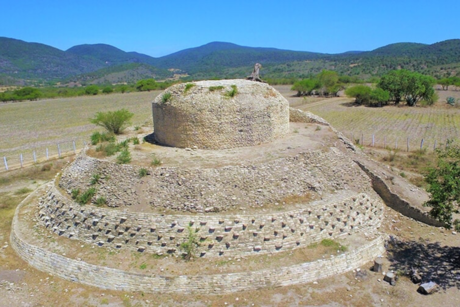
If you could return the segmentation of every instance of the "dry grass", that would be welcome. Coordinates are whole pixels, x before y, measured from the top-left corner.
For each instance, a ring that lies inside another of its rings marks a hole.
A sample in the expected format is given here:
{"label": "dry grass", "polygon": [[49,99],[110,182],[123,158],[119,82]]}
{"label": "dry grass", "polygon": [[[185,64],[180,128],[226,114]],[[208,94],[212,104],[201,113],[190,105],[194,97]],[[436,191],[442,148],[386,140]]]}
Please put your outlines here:
{"label": "dry grass", "polygon": [[83,141],[87,141],[91,132],[101,129],[90,123],[88,119],[92,117],[99,111],[112,111],[123,108],[127,109],[135,115],[132,121],[133,126],[141,126],[147,122],[151,122],[151,102],[160,91],[153,92],[140,92],[125,94],[118,94],[69,98],[48,99],[44,100],[2,104],[0,106],[0,150],[0,157],[6,156],[17,159],[19,153],[31,156],[34,147],[40,149],[40,156],[44,155],[45,147],[50,147],[50,154],[57,154],[56,143],[61,142],[69,142],[66,149],[70,149],[72,145],[69,141],[78,138],[77,147],[82,147]]}
{"label": "dry grass", "polygon": [[303,98],[291,97],[296,93],[285,87],[276,87],[289,101],[291,106],[312,112],[324,118],[351,140],[360,139],[360,144],[367,146],[372,145],[372,135],[375,134],[374,145],[383,148],[388,147],[406,150],[406,143],[409,136],[409,149],[413,151],[420,148],[421,140],[424,139],[423,147],[431,149],[436,145],[445,144],[447,139],[460,139],[460,108],[447,106],[444,97],[449,95],[460,99],[460,91],[438,91],[440,99],[433,107],[426,107],[388,106],[381,108],[375,108],[353,105],[353,100],[346,97],[323,99],[313,97]]}

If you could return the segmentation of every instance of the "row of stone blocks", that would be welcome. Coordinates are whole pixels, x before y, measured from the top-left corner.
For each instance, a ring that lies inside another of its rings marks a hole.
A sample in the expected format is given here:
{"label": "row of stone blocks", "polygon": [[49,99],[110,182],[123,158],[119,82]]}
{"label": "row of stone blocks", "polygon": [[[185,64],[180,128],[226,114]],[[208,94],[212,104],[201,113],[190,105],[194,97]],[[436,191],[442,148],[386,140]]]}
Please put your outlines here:
{"label": "row of stone blocks", "polygon": [[199,256],[244,255],[252,255],[256,253],[271,253],[306,246],[325,238],[334,238],[357,231],[378,226],[383,216],[383,207],[381,202],[371,200],[366,194],[344,195],[340,201],[325,200],[307,205],[303,208],[286,212],[274,212],[255,215],[166,215],[122,212],[122,211],[91,206],[82,207],[64,196],[53,186],[46,196],[41,199],[40,204],[39,218],[45,226],[59,235],[100,245],[121,248],[125,247],[142,252],[161,254],[180,254],[179,246],[192,235],[199,244],[198,251]]}
{"label": "row of stone blocks", "polygon": [[166,276],[160,275],[147,275],[128,272],[117,269],[95,265],[62,256],[30,243],[21,233],[18,214],[30,198],[19,205],[13,219],[11,235],[11,244],[20,257],[37,269],[64,279],[110,290],[139,291],[151,293],[189,293],[217,295],[234,292],[254,290],[266,287],[286,286],[310,282],[350,271],[365,264],[384,253],[384,239],[380,236],[369,242],[364,240],[361,246],[353,250],[329,259],[322,260],[271,269],[265,269],[257,271],[246,271],[227,274]]}

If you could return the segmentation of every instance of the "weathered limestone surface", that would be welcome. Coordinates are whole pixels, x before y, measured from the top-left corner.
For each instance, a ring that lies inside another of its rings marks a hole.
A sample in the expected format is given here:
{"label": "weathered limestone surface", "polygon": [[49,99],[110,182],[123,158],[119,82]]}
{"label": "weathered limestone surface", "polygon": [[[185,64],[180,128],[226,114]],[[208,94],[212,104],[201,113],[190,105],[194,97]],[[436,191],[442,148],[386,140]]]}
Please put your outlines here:
{"label": "weathered limestone surface", "polygon": [[[267,84],[245,80],[220,80],[218,81],[202,81],[171,86],[164,93],[157,96],[152,104],[154,127],[154,138],[158,143],[170,146],[183,148],[196,146],[201,149],[217,149],[250,146],[269,142],[288,133],[289,127],[289,103],[277,90]],[[229,93],[234,90],[238,91],[232,98]],[[165,99],[166,95],[170,95],[170,99]]]}
{"label": "weathered limestone surface", "polygon": [[350,271],[365,264],[384,252],[384,239],[380,236],[372,241],[366,243],[354,250],[329,259],[276,268],[256,271],[225,274],[180,276],[143,275],[91,264],[65,257],[33,245],[22,235],[18,225],[19,217],[18,213],[24,205],[28,203],[28,198],[18,206],[13,221],[10,240],[12,246],[19,255],[33,267],[67,280],[99,287],[103,289],[130,291],[140,291],[152,293],[180,293],[221,294],[258,289],[264,287],[286,286],[309,282]]}

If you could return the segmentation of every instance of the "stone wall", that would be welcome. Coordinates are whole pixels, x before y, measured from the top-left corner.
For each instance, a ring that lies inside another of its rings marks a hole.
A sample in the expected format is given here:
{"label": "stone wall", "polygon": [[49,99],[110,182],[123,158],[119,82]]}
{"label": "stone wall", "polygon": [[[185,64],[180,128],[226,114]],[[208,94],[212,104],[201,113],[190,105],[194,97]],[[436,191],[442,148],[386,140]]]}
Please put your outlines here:
{"label": "stone wall", "polygon": [[[289,132],[289,103],[281,94],[268,84],[243,80],[221,80],[217,81],[203,81],[184,84],[179,84],[172,86],[156,97],[152,105],[154,128],[154,138],[158,143],[170,146],[182,148],[195,146],[201,149],[217,149],[250,146],[269,142]],[[228,93],[233,90],[233,86],[238,92],[231,98]],[[170,95],[167,100],[165,95]]]}
{"label": "stone wall", "polygon": [[188,275],[176,276],[144,275],[90,264],[65,257],[33,245],[22,236],[18,226],[19,212],[23,206],[27,204],[29,197],[18,206],[13,221],[11,235],[11,244],[20,257],[37,269],[70,281],[77,282],[110,290],[139,291],[151,293],[190,293],[218,295],[233,292],[255,290],[264,287],[271,287],[286,286],[310,282],[350,271],[367,263],[384,252],[384,239],[380,237],[364,244],[360,247],[354,250],[326,260],[321,260],[273,269],[225,274],[186,276]]}
{"label": "stone wall", "polygon": [[361,168],[368,174],[372,181],[372,185],[374,189],[384,201],[388,206],[406,216],[422,222],[432,226],[441,227],[445,226],[444,224],[429,215],[429,210],[422,211],[421,209],[410,203],[399,194],[392,190],[390,186],[386,182],[376,171],[367,165],[364,164],[363,161],[356,161]]}
{"label": "stone wall", "polygon": [[39,219],[43,225],[59,235],[95,244],[117,248],[124,248],[157,254],[181,254],[179,246],[186,241],[191,230],[200,243],[197,254],[203,257],[229,255],[252,255],[278,252],[306,246],[326,238],[335,238],[362,230],[373,229],[380,225],[383,215],[383,204],[377,200],[373,200],[365,194],[357,194],[347,191],[327,197],[322,200],[303,205],[301,209],[285,211],[262,212],[250,215],[236,214],[217,214],[171,215],[125,212],[118,210],[97,207],[90,205],[82,206],[65,197],[53,186],[40,201]]}

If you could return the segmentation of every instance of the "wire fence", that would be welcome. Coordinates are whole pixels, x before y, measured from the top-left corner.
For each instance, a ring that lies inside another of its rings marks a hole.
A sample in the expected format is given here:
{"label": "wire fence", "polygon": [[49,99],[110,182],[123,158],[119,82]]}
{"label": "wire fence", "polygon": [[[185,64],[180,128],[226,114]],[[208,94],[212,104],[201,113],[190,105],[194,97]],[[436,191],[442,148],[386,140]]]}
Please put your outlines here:
{"label": "wire fence", "polygon": [[447,138],[443,139],[439,138],[419,138],[408,136],[401,136],[399,137],[376,134],[349,132],[342,133],[351,140],[354,144],[372,147],[410,152],[419,150],[430,151],[428,150],[434,151],[438,148],[445,147],[450,139],[455,144],[459,144],[459,139],[455,138],[451,139]]}
{"label": "wire fence", "polygon": [[72,139],[74,140],[59,142],[49,146],[40,147],[25,151],[21,153],[10,155],[5,155],[1,156],[2,161],[0,163],[4,166],[0,168],[0,172],[2,172],[27,167],[35,164],[53,160],[77,154],[86,144],[84,140],[78,139]]}

